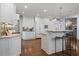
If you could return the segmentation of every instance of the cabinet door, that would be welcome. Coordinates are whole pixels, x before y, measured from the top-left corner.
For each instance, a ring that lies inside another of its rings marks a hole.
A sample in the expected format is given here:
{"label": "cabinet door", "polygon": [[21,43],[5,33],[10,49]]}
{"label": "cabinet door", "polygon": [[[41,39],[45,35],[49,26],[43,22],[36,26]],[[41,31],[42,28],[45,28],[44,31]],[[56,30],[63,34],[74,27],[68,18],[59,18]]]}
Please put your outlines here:
{"label": "cabinet door", "polygon": [[21,52],[21,41],[20,37],[12,37],[14,38],[5,39],[1,39],[0,42],[0,56],[16,56],[20,54]]}
{"label": "cabinet door", "polygon": [[19,54],[21,54],[21,39],[22,38],[18,37],[19,43]]}
{"label": "cabinet door", "polygon": [[41,49],[42,49],[47,52],[48,51],[48,47],[47,38],[45,35],[43,35],[41,41]]}
{"label": "cabinet door", "polygon": [[16,38],[11,38],[13,39],[9,40],[9,45],[10,55],[12,56],[16,56],[17,54],[17,49],[18,47],[17,46],[18,42]]}
{"label": "cabinet door", "polygon": [[19,37],[15,38],[17,39],[17,50],[19,56],[21,53],[21,38]]}
{"label": "cabinet door", "polygon": [[5,39],[1,39],[0,42],[0,56],[8,56],[9,54],[9,49],[8,38],[7,40]]}
{"label": "cabinet door", "polygon": [[14,41],[15,45],[15,47],[14,47],[16,51],[16,55],[20,55],[21,51],[21,41],[20,37],[16,37]]}
{"label": "cabinet door", "polygon": [[21,39],[17,37],[13,37],[9,42],[10,55],[12,56],[16,56],[20,54],[21,50],[21,40],[20,42]]}
{"label": "cabinet door", "polygon": [[0,56],[4,55],[3,54],[2,49],[3,51],[2,47],[3,49],[2,44],[2,39],[0,39]]}

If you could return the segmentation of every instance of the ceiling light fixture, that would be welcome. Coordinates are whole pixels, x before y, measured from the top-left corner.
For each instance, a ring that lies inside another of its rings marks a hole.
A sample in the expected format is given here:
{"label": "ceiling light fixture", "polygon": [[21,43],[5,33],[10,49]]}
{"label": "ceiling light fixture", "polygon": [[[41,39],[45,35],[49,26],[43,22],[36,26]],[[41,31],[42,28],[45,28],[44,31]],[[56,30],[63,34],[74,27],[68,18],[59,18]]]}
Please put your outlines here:
{"label": "ceiling light fixture", "polygon": [[50,22],[51,21],[55,19],[54,17],[50,16],[49,17]]}
{"label": "ceiling light fixture", "polygon": [[27,8],[29,6],[25,5],[24,8]]}
{"label": "ceiling light fixture", "polygon": [[46,8],[45,10],[44,8],[43,12],[47,12]]}
{"label": "ceiling light fixture", "polygon": [[62,13],[63,7],[61,7],[63,6],[59,7],[59,15],[58,19],[59,21],[62,17],[63,11]]}
{"label": "ceiling light fixture", "polygon": [[21,13],[24,14],[24,12]]}

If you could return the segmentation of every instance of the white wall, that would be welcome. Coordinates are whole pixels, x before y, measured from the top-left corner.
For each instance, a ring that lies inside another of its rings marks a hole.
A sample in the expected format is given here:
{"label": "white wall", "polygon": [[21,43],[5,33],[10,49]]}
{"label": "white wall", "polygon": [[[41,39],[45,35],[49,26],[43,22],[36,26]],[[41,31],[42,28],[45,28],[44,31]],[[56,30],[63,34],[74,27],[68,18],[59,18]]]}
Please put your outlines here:
{"label": "white wall", "polygon": [[[13,24],[13,26],[14,28],[16,24],[17,25],[17,21],[19,18],[20,17],[16,17],[20,15],[16,14],[16,7],[14,3],[0,3],[0,22],[3,22]],[[16,26],[15,30],[16,29],[19,27]],[[13,29],[13,31],[14,31],[14,30]]]}
{"label": "white wall", "polygon": [[45,18],[35,17],[36,27],[36,33],[44,33],[45,32],[44,25],[48,23],[45,21],[48,21],[48,18]]}
{"label": "white wall", "polygon": [[34,18],[33,17],[29,17],[23,16],[23,27],[28,28],[26,27],[32,28],[30,27],[34,27]]}
{"label": "white wall", "polygon": [[12,23],[12,24],[16,22],[17,21],[13,21],[16,20],[16,8],[15,4],[11,3],[1,3],[0,6],[0,21],[5,22]]}

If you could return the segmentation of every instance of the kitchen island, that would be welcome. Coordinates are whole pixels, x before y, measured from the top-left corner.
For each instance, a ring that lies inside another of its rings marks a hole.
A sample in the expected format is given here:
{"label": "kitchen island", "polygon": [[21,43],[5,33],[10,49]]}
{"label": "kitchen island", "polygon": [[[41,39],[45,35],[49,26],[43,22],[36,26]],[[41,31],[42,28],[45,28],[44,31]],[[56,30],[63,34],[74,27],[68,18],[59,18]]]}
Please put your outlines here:
{"label": "kitchen island", "polygon": [[23,31],[22,34],[22,39],[24,40],[28,40],[35,39],[35,32],[31,31]]}
{"label": "kitchen island", "polygon": [[[55,53],[55,38],[56,36],[61,37],[65,35],[65,33],[72,31],[73,30],[53,30],[55,31],[51,30],[47,30],[47,32],[45,33],[41,33],[41,39],[42,37],[41,42],[41,49],[42,49],[49,55]],[[62,51],[62,39],[58,39],[60,40],[56,40],[56,52],[58,52]],[[63,42],[64,48],[65,51],[65,39],[63,39],[64,44]]]}
{"label": "kitchen island", "polygon": [[17,56],[21,54],[21,41],[20,34],[13,34],[10,36],[1,36],[0,39],[0,56]]}

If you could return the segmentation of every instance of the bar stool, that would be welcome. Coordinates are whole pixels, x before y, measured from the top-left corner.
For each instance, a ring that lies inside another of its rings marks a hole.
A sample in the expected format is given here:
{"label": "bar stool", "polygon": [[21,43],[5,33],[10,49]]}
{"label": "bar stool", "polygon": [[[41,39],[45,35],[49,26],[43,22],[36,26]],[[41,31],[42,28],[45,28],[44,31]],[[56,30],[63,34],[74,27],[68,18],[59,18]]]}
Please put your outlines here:
{"label": "bar stool", "polygon": [[[66,39],[67,37],[66,42],[66,44],[65,42],[66,46],[69,44],[67,44],[69,38],[70,38],[70,46],[71,44],[71,38],[69,37],[72,37],[72,35],[68,33],[66,33]],[[67,49],[67,53],[66,54],[70,56],[71,56],[71,47],[67,47],[66,49]],[[70,55],[69,53],[70,50]]]}
{"label": "bar stool", "polygon": [[62,55],[64,55],[63,51],[64,53],[64,42],[65,44],[64,40],[68,37],[65,35],[64,35],[61,37],[56,36],[55,39],[55,55],[57,55],[56,52],[56,43],[57,45],[56,40],[62,39]]}
{"label": "bar stool", "polygon": [[64,46],[67,46],[63,44],[67,43],[63,41],[66,41],[67,37],[65,34],[63,37],[62,35],[62,53],[64,56]]}
{"label": "bar stool", "polygon": [[[56,40],[62,39],[63,41],[63,36],[61,37],[56,36],[55,39],[55,55],[57,55],[56,52]],[[62,43],[62,45],[63,45],[63,44]],[[62,48],[63,48],[63,47],[62,46]]]}

